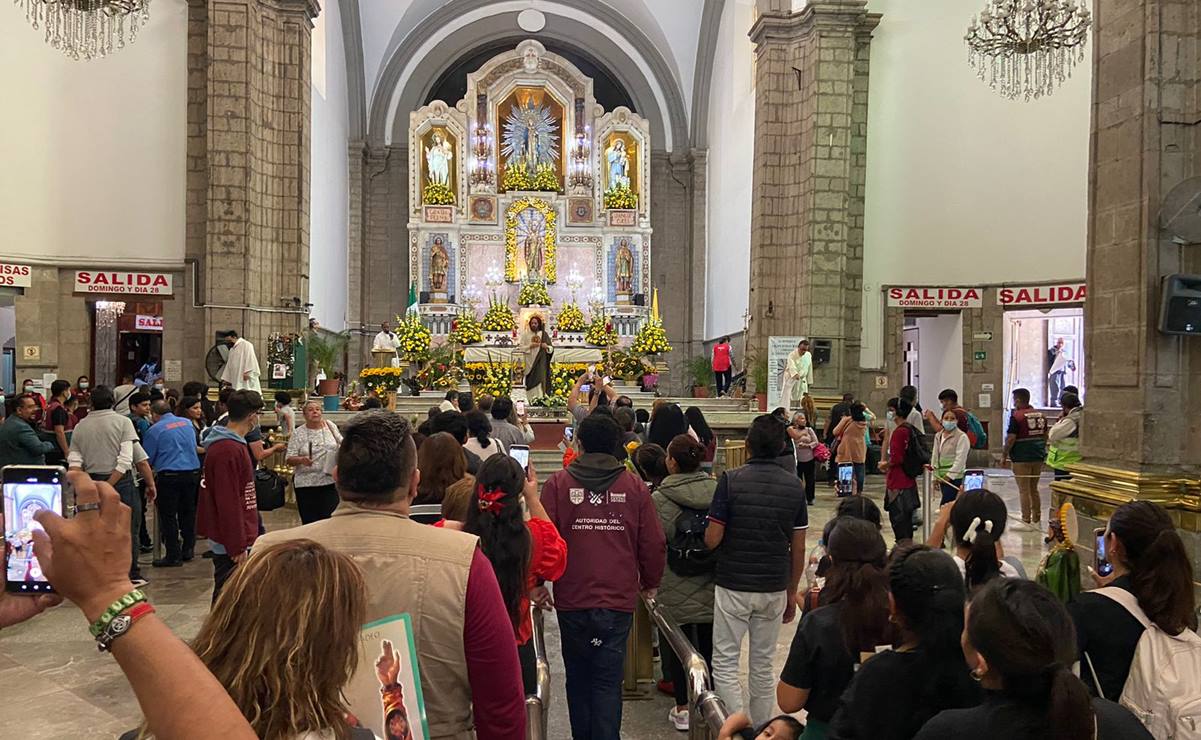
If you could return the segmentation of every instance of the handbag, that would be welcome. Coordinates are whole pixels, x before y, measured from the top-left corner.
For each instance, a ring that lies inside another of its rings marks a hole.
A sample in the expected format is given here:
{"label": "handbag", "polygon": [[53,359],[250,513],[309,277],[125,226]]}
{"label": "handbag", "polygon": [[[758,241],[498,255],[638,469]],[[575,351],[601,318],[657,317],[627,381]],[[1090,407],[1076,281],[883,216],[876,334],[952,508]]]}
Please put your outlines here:
{"label": "handbag", "polygon": [[256,496],[256,504],[259,511],[272,511],[283,507],[285,502],[286,481],[278,474],[272,470],[263,468],[257,468],[254,477]]}
{"label": "handbag", "polygon": [[830,450],[824,443],[820,443],[813,448],[814,459],[823,463],[829,461],[831,454]]}

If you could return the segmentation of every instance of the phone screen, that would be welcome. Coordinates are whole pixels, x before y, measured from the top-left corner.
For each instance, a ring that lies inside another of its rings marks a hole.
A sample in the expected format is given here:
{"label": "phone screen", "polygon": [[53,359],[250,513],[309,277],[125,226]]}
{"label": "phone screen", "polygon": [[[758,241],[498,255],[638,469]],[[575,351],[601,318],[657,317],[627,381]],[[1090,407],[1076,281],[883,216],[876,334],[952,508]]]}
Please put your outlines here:
{"label": "phone screen", "polygon": [[514,404],[517,416],[524,416],[526,412],[526,401],[519,399]]}
{"label": "phone screen", "polygon": [[1099,528],[1094,531],[1095,539],[1095,561],[1096,559],[1095,571],[1102,576],[1109,576],[1113,571],[1113,566],[1107,559],[1105,543],[1105,529]]}
{"label": "phone screen", "polygon": [[43,528],[33,519],[36,512],[47,510],[62,514],[63,509],[62,479],[65,474],[62,468],[38,466],[6,466],[2,472],[4,507],[6,567],[6,591],[31,594],[53,592],[53,588],[45,578],[33,550],[33,531]]}
{"label": "phone screen", "polygon": [[985,486],[985,474],[983,470],[966,470],[963,481],[963,491],[982,490]]}
{"label": "phone screen", "polygon": [[566,427],[564,430],[564,438],[569,442],[573,440],[574,432],[573,427]]}
{"label": "phone screen", "polygon": [[511,445],[509,451],[509,455],[521,465],[524,469],[528,471],[529,455],[530,454],[529,447],[524,445]]}
{"label": "phone screen", "polygon": [[580,390],[583,394],[588,395],[592,392],[592,385],[587,383],[581,385]]}
{"label": "phone screen", "polygon": [[853,491],[854,479],[853,464],[849,463],[841,463],[838,468],[838,489],[840,495],[850,495]]}

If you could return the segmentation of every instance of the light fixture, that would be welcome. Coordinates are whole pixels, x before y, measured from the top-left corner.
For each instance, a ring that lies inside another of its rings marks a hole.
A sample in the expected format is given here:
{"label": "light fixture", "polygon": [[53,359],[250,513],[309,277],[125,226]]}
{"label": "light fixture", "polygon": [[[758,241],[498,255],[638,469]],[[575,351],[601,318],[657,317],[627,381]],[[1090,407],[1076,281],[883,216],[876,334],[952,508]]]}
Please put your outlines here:
{"label": "light fixture", "polygon": [[119,301],[97,301],[95,305],[97,326],[104,328],[110,328],[116,324],[118,318],[124,313],[126,304]]}
{"label": "light fixture", "polygon": [[575,141],[570,153],[568,184],[573,187],[586,188],[590,187],[592,183],[590,156],[590,127],[586,126],[582,131],[578,131],[575,137]]}
{"label": "light fixture", "polygon": [[149,0],[15,0],[16,5],[25,9],[26,17],[35,30],[45,28],[45,41],[74,60],[103,57],[134,41],[140,28],[149,21]]}
{"label": "light fixture", "polygon": [[1090,12],[1085,4],[1072,0],[991,0],[978,17],[973,19],[965,37],[969,52],[969,64],[977,69],[978,76],[1006,98],[1036,99],[1050,94],[1069,77],[1075,65],[1082,61],[1091,23]]}
{"label": "light fixture", "polygon": [[491,128],[489,124],[483,123],[476,127],[473,137],[470,177],[471,185],[484,186],[491,186],[495,181],[495,173],[492,158],[493,150]]}

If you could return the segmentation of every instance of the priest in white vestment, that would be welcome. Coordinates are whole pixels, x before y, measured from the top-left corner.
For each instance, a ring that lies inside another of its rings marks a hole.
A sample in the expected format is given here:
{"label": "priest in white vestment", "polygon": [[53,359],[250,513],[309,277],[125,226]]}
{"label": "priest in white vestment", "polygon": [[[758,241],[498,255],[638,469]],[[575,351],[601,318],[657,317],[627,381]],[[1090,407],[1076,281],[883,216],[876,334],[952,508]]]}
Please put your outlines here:
{"label": "priest in white vestment", "polygon": [[801,340],[796,348],[788,357],[781,390],[781,404],[790,410],[800,407],[800,403],[814,381],[812,357],[808,340]]}
{"label": "priest in white vestment", "polygon": [[227,338],[227,342],[230,346],[228,358],[221,374],[221,382],[230,384],[235,390],[251,390],[261,394],[260,376],[261,372],[253,344],[241,337],[234,331],[229,331]]}
{"label": "priest in white vestment", "polygon": [[374,337],[372,349],[373,352],[397,352],[399,341],[395,333],[391,331],[388,321],[381,324],[381,330]]}

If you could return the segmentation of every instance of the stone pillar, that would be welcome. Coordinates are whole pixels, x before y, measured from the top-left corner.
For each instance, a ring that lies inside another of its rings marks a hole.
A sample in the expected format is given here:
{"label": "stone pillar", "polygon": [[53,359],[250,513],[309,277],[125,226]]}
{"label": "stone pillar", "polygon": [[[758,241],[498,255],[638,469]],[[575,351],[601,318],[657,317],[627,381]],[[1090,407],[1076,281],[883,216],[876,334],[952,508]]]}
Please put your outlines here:
{"label": "stone pillar", "polygon": [[[704,351],[696,335],[703,327],[703,305],[699,298],[704,292],[704,262],[698,268],[697,259],[704,260],[704,230],[697,232],[696,202],[698,184],[702,198],[704,190],[704,154],[698,153],[656,152],[651,154],[651,246],[652,286],[648,286],[647,299],[649,303],[654,286],[659,288],[660,309],[665,330],[674,350],[663,358],[669,364],[669,371],[660,388],[671,393],[687,394],[686,362],[695,351]],[[698,276],[700,293],[696,293]]]}
{"label": "stone pillar", "polygon": [[881,16],[866,11],[866,0],[815,0],[797,13],[766,3],[750,34],[756,46],[756,115],[751,237],[750,352],[765,352],[770,335],[801,335],[833,341],[831,363],[816,370],[817,387],[830,393],[857,385],[862,289],[864,194],[866,161],[867,88],[871,34]]}
{"label": "stone pillar", "polygon": [[315,0],[189,0],[188,162],[187,257],[198,273],[196,290],[184,300],[197,299],[198,308],[188,310],[188,346],[199,349],[189,354],[187,378],[205,377],[199,364],[218,330],[234,328],[256,345],[261,363],[266,361],[266,338],[274,332],[299,332],[308,324],[304,307],[309,295],[310,65],[312,21],[320,10]]}
{"label": "stone pillar", "polygon": [[1197,245],[1181,246],[1160,223],[1160,210],[1170,190],[1189,178],[1201,175],[1201,10],[1195,0],[1098,0],[1095,13],[1092,136],[1087,271],[1085,409],[1081,435],[1085,464],[1073,469],[1073,481],[1053,485],[1057,502],[1069,498],[1087,518],[1081,526],[1106,519],[1114,507],[1134,498],[1153,499],[1167,506],[1195,544],[1201,498],[1197,475],[1201,444],[1195,421],[1201,410],[1201,341],[1157,332],[1161,278],[1172,273],[1201,273],[1201,251]]}

